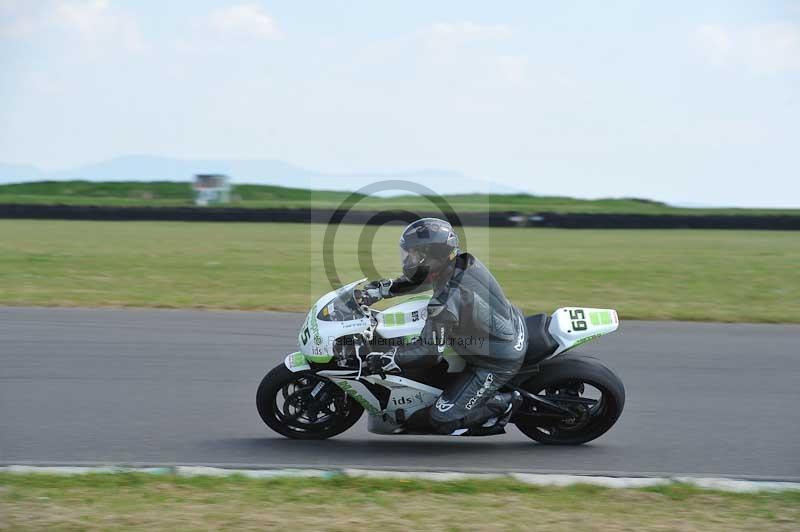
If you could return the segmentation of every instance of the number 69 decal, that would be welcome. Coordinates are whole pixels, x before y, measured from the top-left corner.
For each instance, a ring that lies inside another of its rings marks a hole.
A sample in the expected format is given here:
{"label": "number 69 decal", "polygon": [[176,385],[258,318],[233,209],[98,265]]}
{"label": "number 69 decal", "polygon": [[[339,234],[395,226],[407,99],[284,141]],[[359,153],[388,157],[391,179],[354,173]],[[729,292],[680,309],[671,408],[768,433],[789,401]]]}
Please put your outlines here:
{"label": "number 69 decal", "polygon": [[583,331],[587,330],[588,326],[585,317],[584,310],[579,309],[569,311],[570,319],[572,320],[572,324],[573,330],[578,331]]}

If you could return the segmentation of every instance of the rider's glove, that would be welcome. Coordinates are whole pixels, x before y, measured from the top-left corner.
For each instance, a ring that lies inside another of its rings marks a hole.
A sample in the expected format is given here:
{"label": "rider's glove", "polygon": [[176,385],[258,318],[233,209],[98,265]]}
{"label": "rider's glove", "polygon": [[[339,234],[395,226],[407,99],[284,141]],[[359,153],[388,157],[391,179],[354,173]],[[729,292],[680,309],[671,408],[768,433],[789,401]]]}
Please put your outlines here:
{"label": "rider's glove", "polygon": [[364,362],[364,372],[368,375],[378,374],[383,376],[388,372],[399,372],[400,370],[399,366],[395,363],[394,356],[395,358],[396,348],[387,352],[372,352],[367,355]]}
{"label": "rider's glove", "polygon": [[392,280],[388,279],[381,279],[383,280],[373,281],[365,285],[363,291],[362,301],[365,304],[370,305],[390,295],[390,291],[392,284]]}

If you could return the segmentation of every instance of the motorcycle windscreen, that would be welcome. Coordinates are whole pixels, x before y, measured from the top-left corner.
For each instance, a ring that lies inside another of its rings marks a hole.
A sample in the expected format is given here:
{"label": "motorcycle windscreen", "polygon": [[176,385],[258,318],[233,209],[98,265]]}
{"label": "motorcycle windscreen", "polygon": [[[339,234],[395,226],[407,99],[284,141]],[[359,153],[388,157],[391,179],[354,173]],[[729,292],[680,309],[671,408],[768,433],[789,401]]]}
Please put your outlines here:
{"label": "motorcycle windscreen", "polygon": [[355,298],[353,288],[346,290],[341,289],[337,291],[335,297],[320,309],[317,315],[317,319],[325,321],[346,321],[360,319],[365,316]]}

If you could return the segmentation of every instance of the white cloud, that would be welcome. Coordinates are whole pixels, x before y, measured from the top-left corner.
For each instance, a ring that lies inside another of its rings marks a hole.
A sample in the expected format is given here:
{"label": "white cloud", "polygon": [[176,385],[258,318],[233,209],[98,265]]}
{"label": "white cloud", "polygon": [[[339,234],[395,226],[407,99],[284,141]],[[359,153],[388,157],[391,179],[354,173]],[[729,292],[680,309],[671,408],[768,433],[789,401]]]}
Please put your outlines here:
{"label": "white cloud", "polygon": [[780,22],[735,28],[721,25],[709,24],[701,26],[694,31],[694,39],[700,51],[710,63],[718,67],[731,68],[743,67],[756,74],[771,74],[800,69],[800,25]]}
{"label": "white cloud", "polygon": [[55,25],[76,33],[85,43],[98,48],[113,44],[118,44],[129,51],[139,52],[145,49],[137,21],[132,15],[121,12],[110,6],[109,0],[90,0],[83,2],[58,2],[53,13]]}
{"label": "white cloud", "polygon": [[512,29],[505,25],[482,25],[467,21],[455,21],[453,22],[439,22],[422,30],[421,35],[427,47],[434,49],[463,45],[471,42],[501,40],[510,37],[513,33]]}
{"label": "white cloud", "polygon": [[474,79],[479,77],[481,83],[492,85],[519,85],[526,80],[528,58],[523,55],[509,54],[502,49],[508,46],[507,40],[515,34],[511,27],[502,24],[488,25],[465,21],[449,21],[436,23],[422,28],[398,46],[397,55],[413,55],[413,60],[420,66],[427,67],[432,79],[441,79],[449,85],[459,78]]}
{"label": "white cloud", "polygon": [[221,33],[270,40],[276,40],[282,38],[282,33],[274,19],[257,4],[248,3],[231,6],[215,10],[210,13],[208,21],[211,28]]}
{"label": "white cloud", "polygon": [[41,25],[42,19],[41,6],[27,0],[0,0],[0,37],[22,37],[33,34]]}
{"label": "white cloud", "polygon": [[33,2],[24,0],[0,0],[0,37],[29,37],[58,32],[69,37],[76,37],[85,45],[98,51],[120,47],[128,51],[137,52],[145,49],[137,19],[133,16],[117,9],[107,0],[92,0],[76,1],[54,0]]}

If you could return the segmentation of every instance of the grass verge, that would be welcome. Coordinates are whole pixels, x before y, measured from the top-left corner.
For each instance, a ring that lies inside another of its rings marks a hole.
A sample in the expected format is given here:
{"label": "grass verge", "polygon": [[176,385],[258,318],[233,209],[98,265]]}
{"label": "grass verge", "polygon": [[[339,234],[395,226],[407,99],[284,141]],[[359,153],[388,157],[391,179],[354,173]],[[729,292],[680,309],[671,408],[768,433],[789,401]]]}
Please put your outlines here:
{"label": "grass verge", "polygon": [[[107,307],[111,306],[306,311],[317,297],[330,290],[324,271],[322,251],[325,225],[152,222],[89,222],[25,220],[0,220],[0,305]],[[510,299],[527,313],[550,312],[561,306],[585,306],[617,309],[622,319],[698,320],[702,321],[800,323],[800,238],[793,232],[673,230],[587,230],[466,228],[467,248],[485,262],[496,275]],[[398,226],[380,227],[371,242],[360,242],[361,226],[340,225],[328,264],[334,264],[343,283],[363,277],[358,257],[374,258],[376,275],[391,276],[398,274]]]}
{"label": "grass verge", "polygon": [[[0,203],[87,205],[128,206],[193,206],[193,192],[189,182],[99,182],[77,181],[45,181],[4,185],[0,185]],[[457,212],[490,212],[513,211],[526,213],[547,212],[570,213],[660,214],[693,215],[715,214],[722,215],[757,215],[800,214],[800,209],[681,208],[650,200],[630,198],[610,198],[590,200],[553,196],[537,196],[526,194],[454,194],[443,197]],[[350,192],[322,191],[266,185],[236,185],[232,193],[234,200],[231,206],[247,208],[338,208]],[[438,211],[434,202],[427,198],[414,195],[405,195],[393,197],[370,197],[359,195],[355,209],[369,210],[401,209]]]}
{"label": "grass verge", "polygon": [[708,491],[680,485],[642,489],[610,489],[579,485],[566,488],[545,488],[525,485],[511,480],[478,480],[446,482],[341,478],[252,480],[241,477],[177,477],[130,473],[68,476],[0,474],[0,527],[16,530],[63,529],[99,530],[114,529],[264,529],[281,528],[305,530],[529,530],[534,528],[552,530],[796,530],[800,521],[800,492],[741,494]]}

